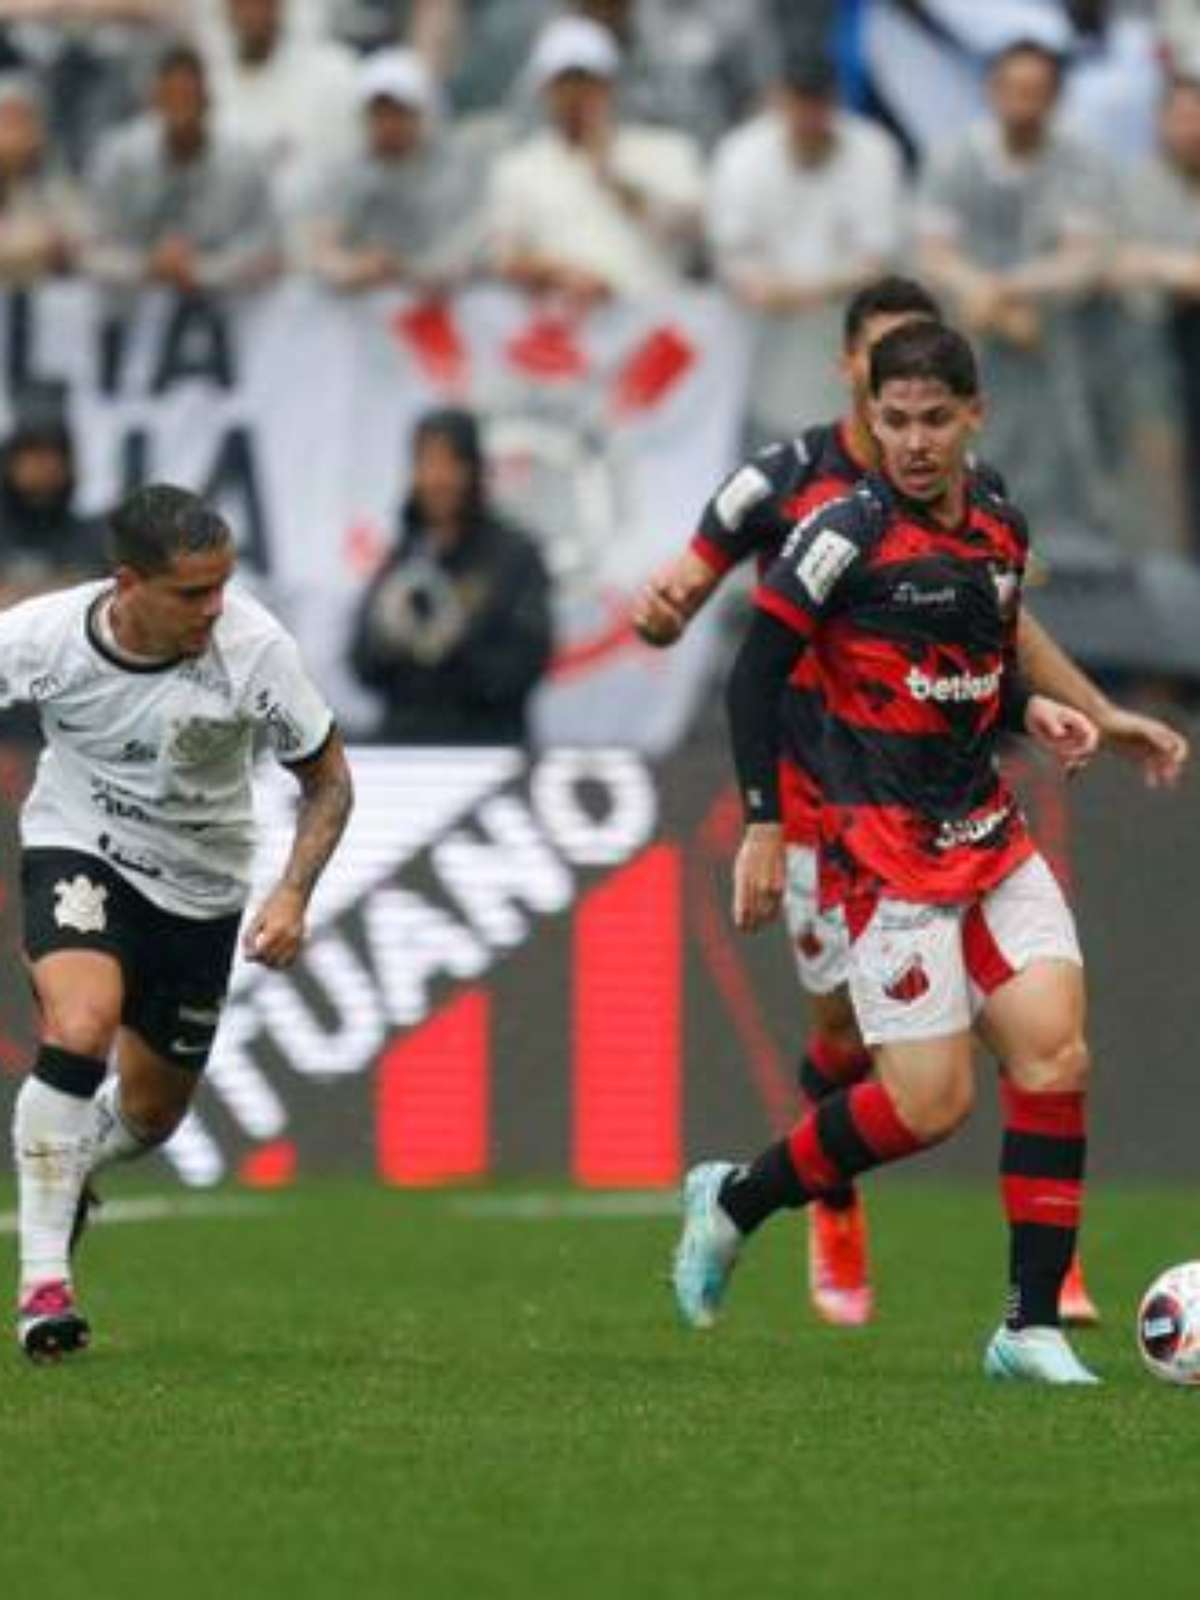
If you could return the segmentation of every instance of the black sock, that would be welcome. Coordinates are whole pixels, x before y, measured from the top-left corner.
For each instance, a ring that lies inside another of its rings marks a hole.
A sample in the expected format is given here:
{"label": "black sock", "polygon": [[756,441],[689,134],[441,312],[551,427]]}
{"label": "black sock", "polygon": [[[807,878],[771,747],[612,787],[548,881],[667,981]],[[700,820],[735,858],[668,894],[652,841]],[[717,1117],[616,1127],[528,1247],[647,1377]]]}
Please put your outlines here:
{"label": "black sock", "polygon": [[1059,1294],[1075,1250],[1076,1230],[1036,1224],[1017,1223],[1010,1228],[1010,1285],[1006,1324],[1011,1329],[1017,1330],[1027,1326],[1059,1326]]}
{"label": "black sock", "polygon": [[781,1140],[765,1149],[748,1167],[738,1168],[725,1179],[718,1196],[719,1203],[742,1234],[750,1234],[778,1209],[802,1207],[811,1197],[794,1171],[787,1140]]}

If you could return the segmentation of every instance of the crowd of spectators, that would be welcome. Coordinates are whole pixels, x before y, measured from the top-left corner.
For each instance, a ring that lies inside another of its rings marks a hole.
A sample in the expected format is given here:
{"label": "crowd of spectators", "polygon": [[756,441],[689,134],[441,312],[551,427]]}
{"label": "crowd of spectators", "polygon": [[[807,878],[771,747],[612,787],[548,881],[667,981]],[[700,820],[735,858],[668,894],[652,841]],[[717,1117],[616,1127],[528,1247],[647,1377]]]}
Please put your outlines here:
{"label": "crowd of spectators", "polygon": [[[992,404],[987,453],[1010,478],[1039,526],[1200,553],[1200,503],[1184,489],[1200,482],[1200,4],[1195,0],[1008,0],[988,11],[1020,16],[965,72],[973,115],[965,122],[902,114],[864,89],[846,49],[846,16],[871,16],[873,0],[383,0],[0,0],[0,284],[18,286],[76,273],[124,294],[150,283],[185,293],[250,291],[285,272],[308,274],[342,297],[393,283],[436,294],[490,276],[581,315],[598,303],[710,280],[739,306],[755,341],[746,444],[777,436],[838,409],[837,324],[849,294],[890,267],[922,273],[981,346]],[[1105,140],[1103,105],[1154,131],[1139,154]],[[943,25],[956,0],[877,1],[877,9]],[[1086,59],[1089,89],[1071,99]],[[1153,514],[1129,518],[1140,495]]]}

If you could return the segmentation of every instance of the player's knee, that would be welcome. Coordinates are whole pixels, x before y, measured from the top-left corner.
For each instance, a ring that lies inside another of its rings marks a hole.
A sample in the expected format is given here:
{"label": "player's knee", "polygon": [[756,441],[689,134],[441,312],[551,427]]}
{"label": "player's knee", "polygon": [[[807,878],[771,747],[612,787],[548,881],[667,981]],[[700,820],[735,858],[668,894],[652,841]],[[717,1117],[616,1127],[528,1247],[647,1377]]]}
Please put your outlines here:
{"label": "player's knee", "polygon": [[898,1109],[906,1126],[925,1144],[935,1144],[949,1137],[968,1119],[974,1104],[974,1082],[969,1074],[957,1074],[936,1083],[923,1084],[898,1097]]}
{"label": "player's knee", "polygon": [[1085,1040],[1077,1035],[1065,1039],[1057,1048],[1044,1052],[1038,1060],[1025,1064],[1020,1076],[1020,1086],[1030,1093],[1081,1093],[1086,1091],[1090,1079],[1091,1065],[1090,1053]]}
{"label": "player's knee", "polygon": [[42,1034],[45,1042],[77,1054],[101,1060],[106,1060],[120,1024],[119,1011],[102,1002],[94,1002],[82,996],[68,1002],[42,1003]]}
{"label": "player's knee", "polygon": [[822,1032],[836,1050],[847,1056],[864,1051],[864,1046],[852,1011],[848,1010],[845,1014],[835,1014],[822,1028]]}

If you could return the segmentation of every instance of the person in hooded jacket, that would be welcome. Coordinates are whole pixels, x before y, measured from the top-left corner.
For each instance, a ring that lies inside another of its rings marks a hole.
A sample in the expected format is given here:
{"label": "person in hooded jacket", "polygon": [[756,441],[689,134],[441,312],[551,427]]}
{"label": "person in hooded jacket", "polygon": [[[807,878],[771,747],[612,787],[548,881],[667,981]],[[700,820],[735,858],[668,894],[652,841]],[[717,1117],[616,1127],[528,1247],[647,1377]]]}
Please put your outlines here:
{"label": "person in hooded jacket", "polygon": [[30,596],[104,574],[107,568],[100,524],[74,510],[76,486],[75,453],[70,431],[60,410],[38,403],[19,411],[12,432],[0,446],[0,609]]}
{"label": "person in hooded jacket", "polygon": [[410,493],[402,508],[395,545],[362,600],[354,630],[349,663],[358,679],[381,696],[385,710],[376,735],[383,743],[513,745],[528,741],[528,698],[548,667],[552,646],[550,579],[533,538],[495,514],[488,502],[479,429],[471,413],[453,408],[426,413],[414,431]]}

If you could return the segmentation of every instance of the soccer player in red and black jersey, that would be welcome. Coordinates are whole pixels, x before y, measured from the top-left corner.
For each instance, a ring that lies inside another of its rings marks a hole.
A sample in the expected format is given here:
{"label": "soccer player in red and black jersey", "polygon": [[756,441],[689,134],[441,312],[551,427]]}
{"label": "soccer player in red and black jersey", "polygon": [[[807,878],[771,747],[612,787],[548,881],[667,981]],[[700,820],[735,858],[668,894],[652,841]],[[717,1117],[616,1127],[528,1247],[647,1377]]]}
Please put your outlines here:
{"label": "soccer player in red and black jersey", "polygon": [[757,615],[734,670],[729,695],[735,754],[749,824],[735,871],[735,921],[752,928],[776,914],[783,889],[779,780],[783,688],[805,650],[815,655],[824,702],[820,756],[822,900],[841,905],[851,939],[849,990],[878,1076],[823,1098],[790,1134],[745,1167],[709,1161],[688,1174],[685,1223],[672,1274],[679,1308],[694,1327],[711,1325],[743,1242],[769,1215],[835,1191],[871,1167],[912,1154],[950,1135],[971,1107],[973,1026],[1005,1067],[1004,1195],[1011,1229],[1010,1313],[988,1347],[988,1372],[1061,1384],[1094,1381],[1060,1333],[1058,1300],[1075,1245],[1084,1167],[1084,989],[1074,921],[994,762],[1001,731],[1024,730],[1071,769],[1085,764],[1099,743],[1099,732],[1084,714],[1030,691],[1017,672],[1017,631],[1027,544],[1023,519],[988,480],[970,474],[967,452],[983,414],[974,357],[960,334],[923,322],[888,334],[870,354],[871,422],[885,469],[799,523],[760,585]]}
{"label": "soccer player in red and black jersey", "polygon": [[[940,307],[919,282],[889,275],[864,287],[848,302],[840,363],[852,401],[845,417],[764,449],[728,476],[705,507],[695,536],[686,550],[643,591],[633,613],[634,624],[648,644],[672,645],[732,568],[753,556],[763,569],[775,558],[796,521],[820,504],[841,496],[878,462],[877,444],[869,426],[869,354],[879,340],[897,328],[916,321],[940,321]],[[819,795],[812,764],[820,739],[820,705],[812,656],[802,658],[786,699],[781,783],[786,855],[785,914],[802,987],[807,991],[812,1025],[801,1068],[802,1087],[813,1102],[868,1074],[871,1059],[859,1036],[846,986],[846,936],[840,911],[822,911],[815,888]],[[1115,706],[1065,655],[1028,614],[1021,614],[1017,648],[1023,673],[1033,686],[1089,714],[1109,744],[1141,763],[1150,784],[1171,779],[1187,747],[1167,725]],[[868,1271],[865,1209],[853,1184],[835,1196],[819,1200],[808,1209],[810,1290],[817,1310],[828,1321],[853,1325],[868,1319],[874,1306]],[[1097,1316],[1077,1266],[1063,1288],[1063,1319],[1094,1322]]]}

